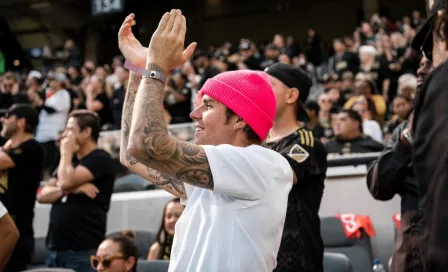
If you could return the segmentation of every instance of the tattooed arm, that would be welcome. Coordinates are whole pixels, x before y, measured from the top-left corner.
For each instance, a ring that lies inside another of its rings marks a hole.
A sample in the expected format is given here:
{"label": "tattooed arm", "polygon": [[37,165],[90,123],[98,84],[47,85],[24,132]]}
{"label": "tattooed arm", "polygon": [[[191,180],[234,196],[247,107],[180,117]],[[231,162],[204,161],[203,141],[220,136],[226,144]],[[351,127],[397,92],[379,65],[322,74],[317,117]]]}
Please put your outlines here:
{"label": "tattooed arm", "polygon": [[[130,140],[128,144],[128,152],[139,161],[151,168],[179,179],[186,183],[202,188],[213,189],[214,186],[212,174],[207,157],[203,148],[194,144],[177,140],[169,136],[167,126],[163,116],[164,83],[156,79],[145,78],[141,83],[136,96],[130,132]],[[159,70],[162,74],[164,71],[159,66],[149,64],[151,70]]]}
{"label": "tattooed arm", "polygon": [[122,120],[121,140],[120,147],[120,159],[121,163],[132,171],[154,184],[158,185],[170,193],[180,198],[186,198],[185,190],[182,182],[179,180],[166,174],[161,173],[146,166],[139,162],[127,152],[127,148],[129,139],[129,134],[132,116],[132,112],[134,105],[137,90],[141,80],[141,76],[140,76],[131,71],[127,90],[123,107]]}

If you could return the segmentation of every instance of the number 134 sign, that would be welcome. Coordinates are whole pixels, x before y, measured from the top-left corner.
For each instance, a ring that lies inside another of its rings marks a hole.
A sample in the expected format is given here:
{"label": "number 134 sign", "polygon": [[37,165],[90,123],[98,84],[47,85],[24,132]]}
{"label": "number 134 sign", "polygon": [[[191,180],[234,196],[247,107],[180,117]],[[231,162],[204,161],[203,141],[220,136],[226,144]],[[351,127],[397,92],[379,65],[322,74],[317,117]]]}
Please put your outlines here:
{"label": "number 134 sign", "polygon": [[92,15],[94,16],[118,12],[122,12],[124,8],[124,0],[92,0]]}

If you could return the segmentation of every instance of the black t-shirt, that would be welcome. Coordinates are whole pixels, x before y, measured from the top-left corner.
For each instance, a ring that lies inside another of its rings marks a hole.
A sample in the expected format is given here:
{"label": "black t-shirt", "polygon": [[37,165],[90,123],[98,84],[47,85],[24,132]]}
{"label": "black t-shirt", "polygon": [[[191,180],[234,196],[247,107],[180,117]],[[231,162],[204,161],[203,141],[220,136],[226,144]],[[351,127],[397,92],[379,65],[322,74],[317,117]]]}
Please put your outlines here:
{"label": "black t-shirt", "polygon": [[329,154],[345,154],[360,153],[379,152],[384,149],[384,145],[374,140],[368,136],[362,136],[350,141],[341,141],[334,139],[327,143],[325,146],[326,149]]}
{"label": "black t-shirt", "polygon": [[360,62],[357,54],[350,52],[344,52],[343,54],[334,56],[334,68],[337,74],[338,74],[340,78],[345,72],[349,71],[356,75],[359,69]]}
{"label": "black t-shirt", "polygon": [[[289,194],[287,211],[282,239],[277,259],[278,264],[275,271],[323,271],[323,243],[320,231],[320,220],[318,214],[322,198],[327,167],[327,153],[323,145],[318,138],[314,137],[312,132],[304,128],[297,129],[297,131],[277,142],[262,144],[266,147],[276,151],[283,155],[289,162],[299,182],[293,186]],[[296,159],[291,158],[294,154]]]}
{"label": "black t-shirt", "polygon": [[99,189],[99,193],[95,199],[91,199],[83,194],[70,194],[52,205],[49,227],[47,238],[47,247],[52,250],[73,250],[77,251],[82,250],[96,249],[105,237],[107,221],[107,215],[110,205],[111,196],[113,192],[113,186],[115,178],[114,167],[114,162],[108,153],[101,149],[97,149],[79,160],[75,157],[73,163],[74,168],[79,165],[86,167],[94,176],[93,184]]}
{"label": "black t-shirt", "polygon": [[106,124],[111,124],[112,122],[112,113],[110,105],[110,101],[107,95],[103,92],[103,93],[98,94],[95,99],[103,104],[103,108],[98,112],[97,113],[100,118],[101,127],[102,126]]}
{"label": "black t-shirt", "polygon": [[21,237],[33,237],[34,234],[33,229],[34,207],[38,188],[41,181],[43,168],[43,150],[40,144],[33,139],[31,139],[14,148],[5,151],[15,164],[15,167],[0,172],[0,200],[5,206],[11,216],[14,220],[20,233]]}
{"label": "black t-shirt", "polygon": [[111,102],[111,108],[113,116],[113,123],[116,128],[120,130],[121,126],[122,111],[125,98],[125,90],[123,86],[114,90]]}

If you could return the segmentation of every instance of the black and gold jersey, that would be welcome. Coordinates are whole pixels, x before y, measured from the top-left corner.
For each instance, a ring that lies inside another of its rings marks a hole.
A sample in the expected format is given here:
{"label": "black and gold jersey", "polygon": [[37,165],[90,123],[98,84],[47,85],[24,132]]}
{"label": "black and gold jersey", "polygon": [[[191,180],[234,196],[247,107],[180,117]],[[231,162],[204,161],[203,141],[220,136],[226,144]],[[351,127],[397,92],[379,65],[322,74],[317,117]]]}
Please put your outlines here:
{"label": "black and gold jersey", "polygon": [[287,211],[284,229],[281,243],[277,259],[278,264],[275,271],[323,271],[323,243],[320,232],[320,220],[318,214],[323,194],[324,186],[324,181],[326,177],[327,163],[327,153],[323,145],[319,139],[315,137],[311,131],[305,128],[301,128],[288,136],[278,141],[269,143],[264,143],[263,146],[276,151],[283,155],[289,162],[297,178],[298,182],[292,188],[289,194]]}

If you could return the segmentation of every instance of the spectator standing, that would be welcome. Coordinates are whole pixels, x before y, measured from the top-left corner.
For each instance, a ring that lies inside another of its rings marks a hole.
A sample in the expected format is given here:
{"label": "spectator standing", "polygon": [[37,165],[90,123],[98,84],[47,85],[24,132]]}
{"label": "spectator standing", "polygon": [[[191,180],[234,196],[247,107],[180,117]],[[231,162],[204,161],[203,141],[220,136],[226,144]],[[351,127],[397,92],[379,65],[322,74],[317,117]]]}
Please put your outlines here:
{"label": "spectator standing", "polygon": [[165,88],[165,108],[169,113],[171,117],[171,124],[188,123],[192,121],[189,115],[191,111],[191,101],[192,93],[191,89],[187,87],[188,79],[186,75],[179,72],[172,75],[170,82],[168,84],[167,88]]}
{"label": "spectator standing", "polygon": [[34,232],[33,228],[34,210],[36,199],[37,190],[42,179],[43,165],[43,151],[41,146],[33,137],[38,121],[38,113],[30,105],[20,104],[14,104],[2,119],[2,127],[1,136],[8,140],[0,150],[0,200],[8,210],[15,223],[20,234],[20,237],[9,262],[4,271],[12,272],[25,270],[32,259],[34,248]]}
{"label": "spectator standing", "polygon": [[46,174],[51,173],[58,162],[57,162],[59,151],[56,146],[56,142],[58,135],[58,133],[64,129],[69,111],[71,106],[71,98],[69,92],[64,87],[64,83],[67,79],[66,75],[58,73],[51,79],[49,89],[47,87],[45,100],[40,98],[39,96],[35,96],[32,102],[34,106],[40,109],[39,122],[36,133],[36,139],[44,148],[44,171]]}
{"label": "spectator standing", "polygon": [[81,53],[80,49],[76,46],[73,40],[70,39],[66,41],[64,48],[64,55],[67,66],[81,66]]}
{"label": "spectator standing", "polygon": [[122,114],[123,106],[126,90],[126,86],[128,85],[129,71],[121,66],[115,66],[115,72],[117,76],[117,83],[113,91],[111,99],[111,109],[113,117],[113,124],[115,129],[121,129],[121,118]]}
{"label": "spectator standing", "polygon": [[269,76],[276,96],[277,104],[276,118],[267,138],[262,145],[280,153],[287,159],[297,178],[297,182],[293,186],[288,196],[288,203],[284,228],[277,260],[277,266],[274,271],[282,272],[293,271],[323,271],[323,243],[320,232],[320,220],[318,214],[323,194],[327,165],[327,153],[319,139],[314,136],[312,132],[302,125],[310,120],[303,104],[308,97],[312,82],[306,72],[291,65],[279,63],[268,67],[265,71]]}
{"label": "spectator standing", "polygon": [[107,217],[115,178],[114,163],[109,154],[103,150],[99,149],[97,143],[100,131],[100,122],[98,117],[95,113],[88,111],[75,111],[71,113],[64,132],[61,144],[61,159],[59,164],[56,178],[48,183],[39,194],[39,202],[52,204],[47,239],[47,246],[50,252],[46,262],[47,267],[54,267],[69,268],[78,271],[91,271],[90,256],[95,254],[95,250],[104,239],[106,231]]}
{"label": "spectator standing", "polygon": [[319,123],[319,119],[318,119],[320,108],[318,104],[314,101],[308,101],[305,105],[304,107],[307,112],[308,115],[310,120],[306,123],[306,127],[310,130],[311,130],[314,136],[322,141],[323,138],[325,138],[325,130],[323,126]]}
{"label": "spectator standing", "polygon": [[[201,90],[202,104],[190,114],[196,123],[195,143],[182,142],[169,136],[163,116],[162,102],[165,73],[182,64],[190,58],[195,48],[194,42],[183,54],[186,21],[178,9],[164,15],[152,38],[151,45],[148,49],[142,47],[132,34],[130,22],[135,18],[132,14],[126,18],[119,32],[120,48],[129,62],[144,63],[136,53],[147,51],[148,60],[146,68],[160,72],[162,78],[143,78],[139,88],[146,91],[131,92],[130,101],[135,100],[134,111],[127,109],[123,118],[130,126],[129,132],[123,132],[126,138],[121,148],[127,148],[129,164],[140,167],[147,176],[155,177],[165,190],[181,197],[186,203],[185,211],[177,224],[169,271],[213,271],[218,267],[224,271],[270,271],[274,270],[287,207],[287,196],[293,183],[294,175],[288,162],[280,154],[259,146],[272,126],[275,115],[275,97],[267,75],[263,72],[243,70],[223,73],[207,81]],[[153,136],[167,144],[153,146]],[[142,124],[154,123],[153,129],[146,130]],[[151,145],[144,148],[141,144],[144,138]],[[261,214],[269,213],[269,219]],[[196,179],[197,173],[202,178]],[[176,37],[172,42],[170,37]],[[150,134],[143,133],[144,129]]]}
{"label": "spectator standing", "polygon": [[85,92],[86,96],[86,108],[89,110],[97,113],[100,119],[101,128],[112,123],[112,113],[110,104],[110,100],[106,93],[106,87],[104,78],[96,75],[93,75],[90,80],[90,82]]}
{"label": "spectator standing", "polygon": [[7,73],[3,75],[3,79],[0,83],[0,108],[2,109],[6,109],[10,108],[13,104],[22,102],[26,103],[27,99],[24,100],[24,97],[20,95],[20,87],[19,82],[16,75],[15,74],[11,72],[7,72]]}

